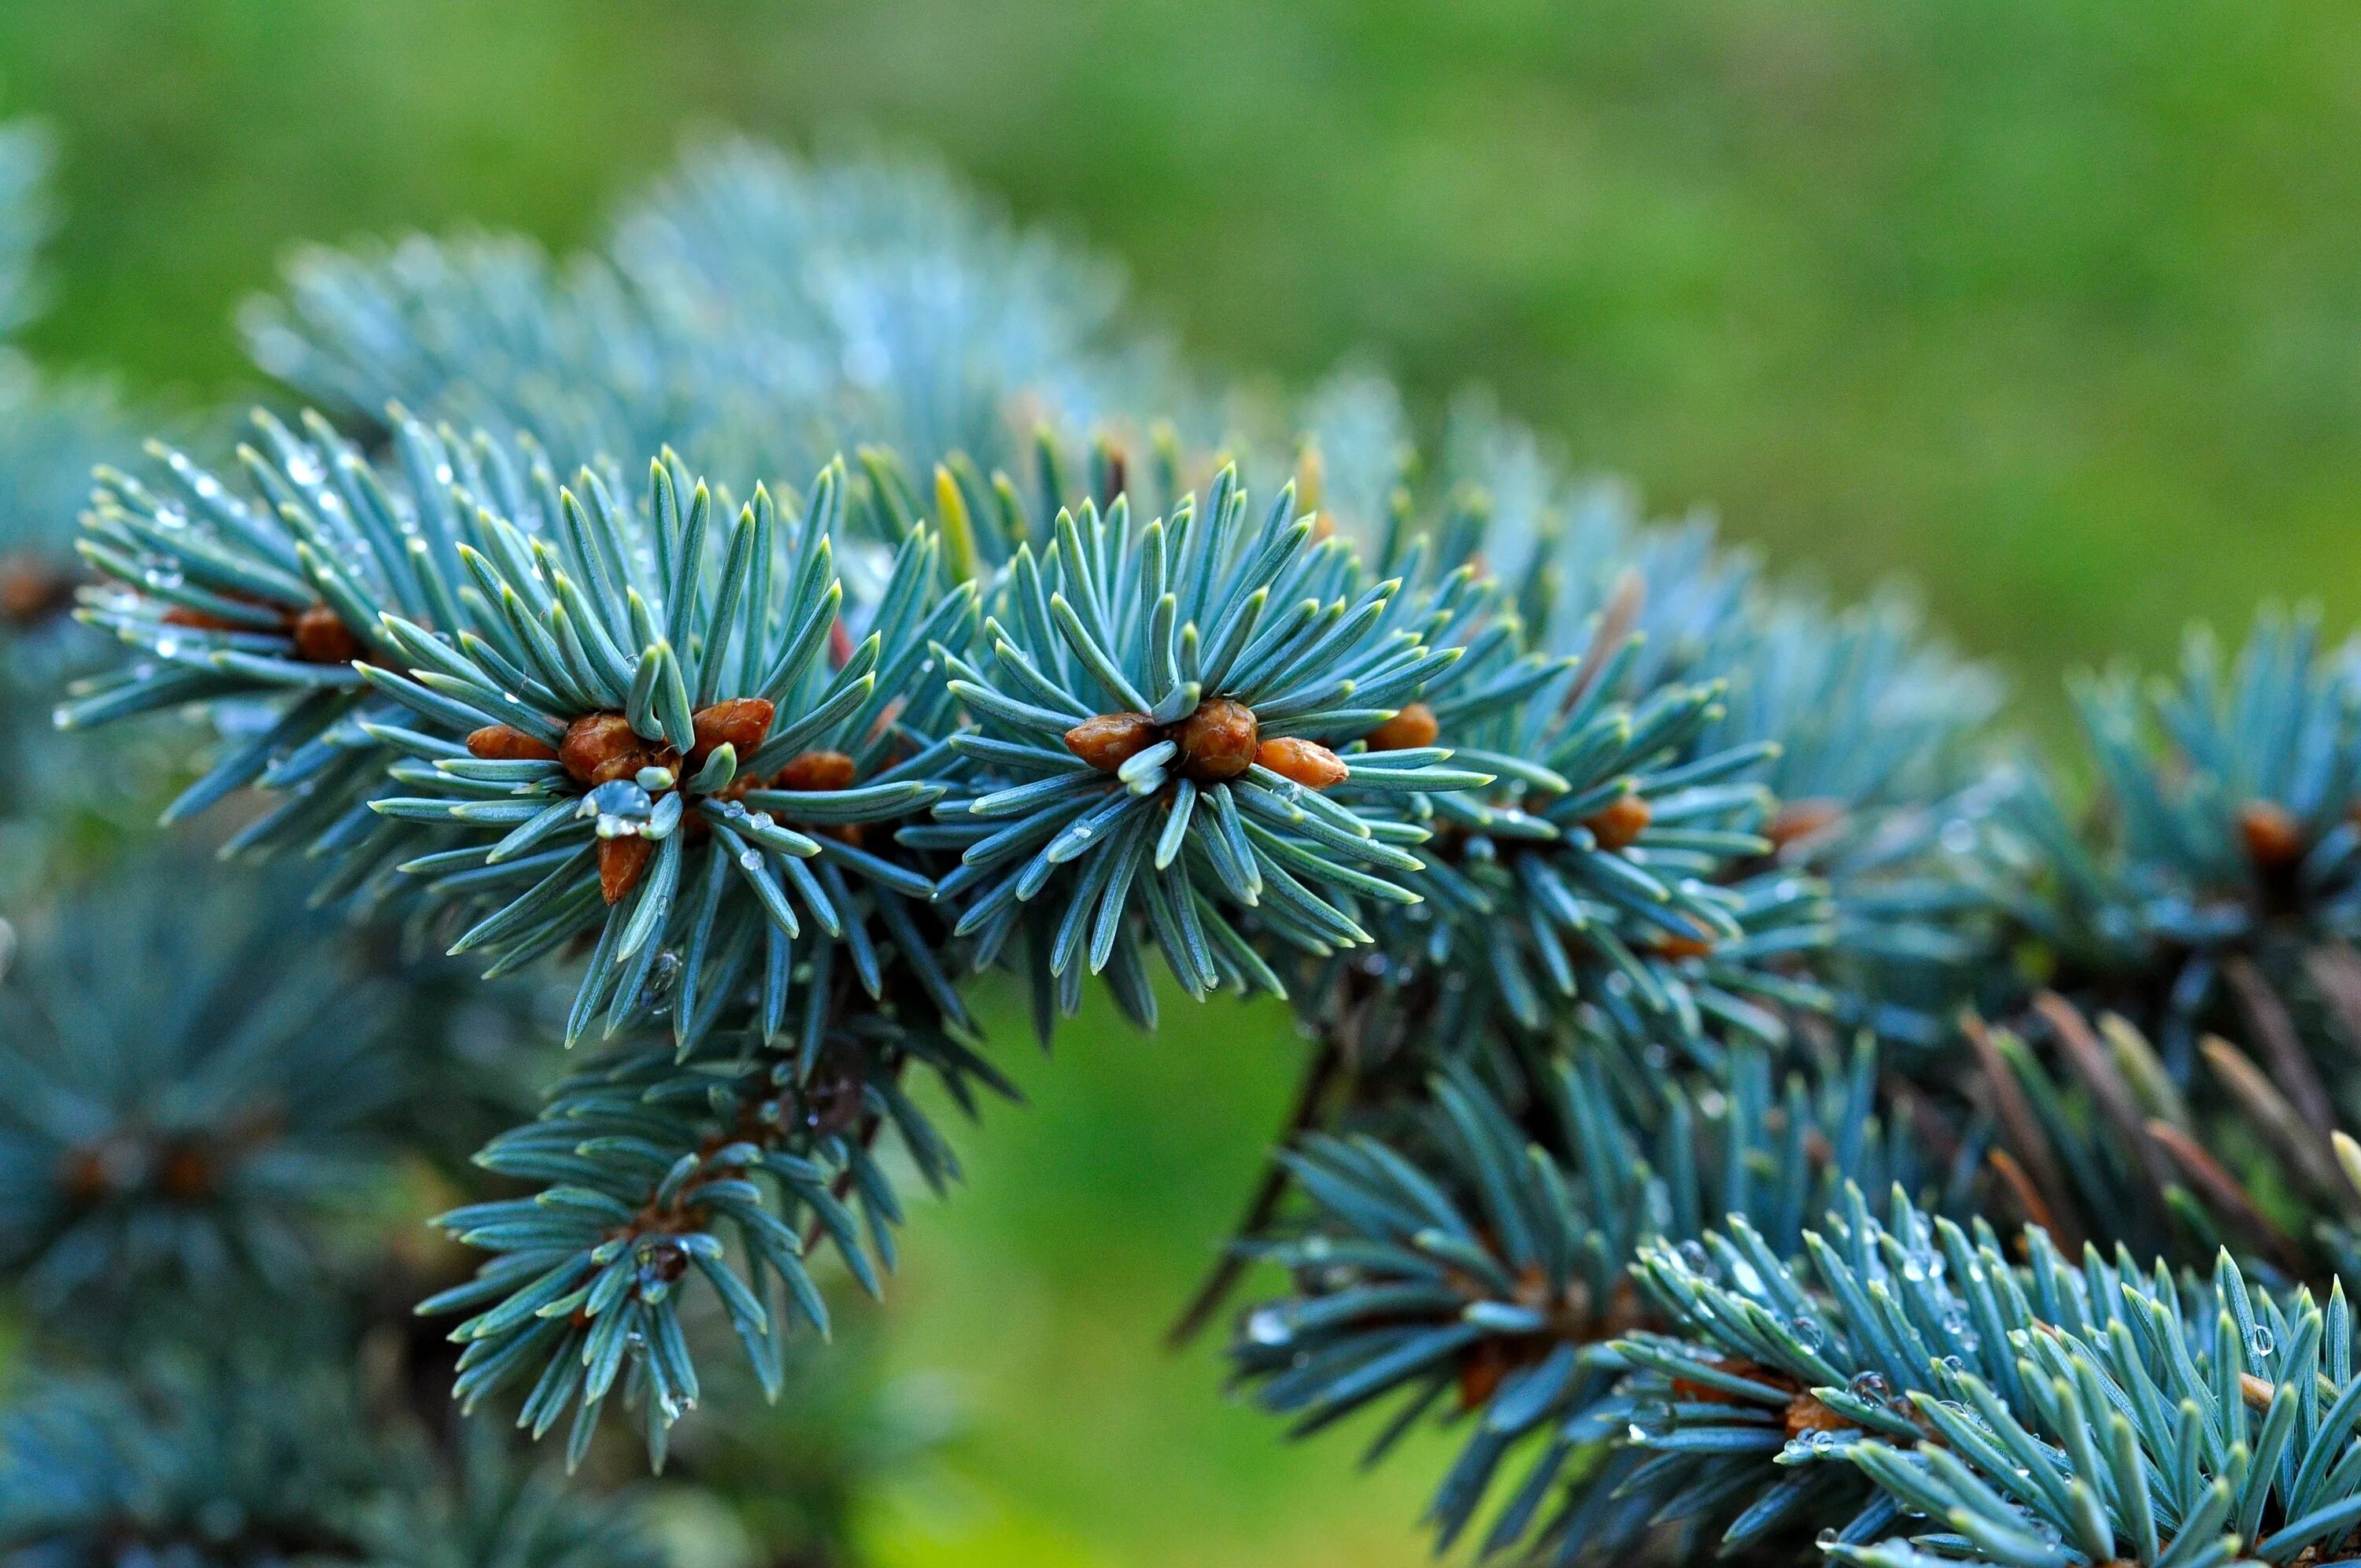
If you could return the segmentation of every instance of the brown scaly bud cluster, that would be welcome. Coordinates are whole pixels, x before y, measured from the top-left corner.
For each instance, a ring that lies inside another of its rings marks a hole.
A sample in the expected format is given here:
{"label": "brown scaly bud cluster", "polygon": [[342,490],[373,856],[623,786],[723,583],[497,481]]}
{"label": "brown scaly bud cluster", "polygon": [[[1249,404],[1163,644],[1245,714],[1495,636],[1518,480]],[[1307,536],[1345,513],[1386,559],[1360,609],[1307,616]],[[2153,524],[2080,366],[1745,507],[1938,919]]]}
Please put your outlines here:
{"label": "brown scaly bud cluster", "polygon": [[1479,1341],[1458,1364],[1459,1396],[1462,1410],[1474,1410],[1488,1401],[1510,1373],[1538,1362],[1560,1343],[1585,1344],[1616,1338],[1646,1325],[1647,1318],[1638,1295],[1628,1279],[1618,1281],[1602,1311],[1595,1311],[1587,1288],[1578,1280],[1570,1282],[1564,1299],[1553,1303],[1540,1269],[1529,1266],[1521,1273],[1514,1297],[1521,1305],[1548,1310],[1552,1323],[1541,1332],[1517,1339],[1496,1335]]}
{"label": "brown scaly bud cluster", "polygon": [[2258,870],[2280,871],[2293,864],[2306,850],[2301,825],[2287,808],[2271,800],[2252,799],[2239,807],[2235,824],[2247,854]]}
{"label": "brown scaly bud cluster", "polygon": [[[56,1176],[70,1202],[80,1209],[94,1206],[111,1197],[147,1190],[175,1203],[201,1204],[220,1195],[227,1150],[219,1151],[194,1138],[179,1138],[145,1151],[136,1142],[112,1135],[100,1141],[69,1149],[60,1159]],[[267,1125],[258,1124],[256,1131],[268,1131]]]}
{"label": "brown scaly bud cluster", "polygon": [[1182,752],[1184,775],[1201,784],[1224,781],[1243,774],[1255,760],[1259,740],[1258,721],[1250,707],[1228,698],[1216,698],[1203,702],[1176,726],[1171,735]]}
{"label": "brown scaly bud cluster", "polygon": [[[1741,1358],[1732,1357],[1719,1363],[1719,1369],[1739,1377],[1785,1392],[1792,1396],[1782,1415],[1784,1433],[1791,1440],[1814,1432],[1858,1430],[1856,1423],[1818,1400],[1790,1374]],[[1675,1377],[1671,1386],[1675,1399],[1685,1402],[1735,1404],[1736,1398],[1725,1389],[1693,1379]]]}
{"label": "brown scaly bud cluster", "polygon": [[559,750],[559,759],[569,775],[587,788],[633,776],[643,768],[670,765],[678,759],[669,748],[640,737],[621,713],[605,712],[584,715],[569,726]]}
{"label": "brown scaly bud cluster", "polygon": [[[469,733],[465,743],[470,755],[483,760],[558,760],[574,781],[588,789],[656,767],[674,773],[681,789],[721,745],[728,744],[746,762],[761,747],[775,715],[774,704],[762,698],[729,698],[693,714],[695,742],[686,758],[668,745],[638,736],[622,714],[600,711],[575,719],[557,749],[507,725],[488,726]],[[804,792],[844,790],[854,785],[856,766],[851,756],[828,749],[797,753],[767,780],[743,772],[719,794],[732,799],[757,786]],[[609,906],[621,901],[635,887],[653,851],[652,841],[628,835],[599,841],[598,851],[602,897]],[[694,839],[708,832],[702,818],[690,816],[681,829]],[[858,834],[857,825],[830,826],[820,830],[849,838]]]}
{"label": "brown scaly bud cluster", "polygon": [[1602,849],[1614,852],[1629,847],[1651,824],[1653,814],[1648,803],[1638,795],[1626,794],[1583,821]]}
{"label": "brown scaly bud cluster", "polygon": [[1439,723],[1432,708],[1424,702],[1412,702],[1368,734],[1365,741],[1371,751],[1382,751],[1418,749],[1434,745],[1440,734]]}
{"label": "brown scaly bud cluster", "polygon": [[1240,776],[1256,763],[1307,787],[1323,790],[1348,776],[1345,763],[1331,750],[1318,743],[1290,737],[1262,741],[1257,718],[1250,707],[1228,698],[1214,698],[1200,704],[1192,712],[1171,726],[1159,726],[1146,713],[1124,712],[1099,715],[1068,730],[1063,739],[1070,751],[1096,770],[1113,773],[1142,751],[1168,738],[1180,749],[1181,775],[1198,784],[1217,783]]}

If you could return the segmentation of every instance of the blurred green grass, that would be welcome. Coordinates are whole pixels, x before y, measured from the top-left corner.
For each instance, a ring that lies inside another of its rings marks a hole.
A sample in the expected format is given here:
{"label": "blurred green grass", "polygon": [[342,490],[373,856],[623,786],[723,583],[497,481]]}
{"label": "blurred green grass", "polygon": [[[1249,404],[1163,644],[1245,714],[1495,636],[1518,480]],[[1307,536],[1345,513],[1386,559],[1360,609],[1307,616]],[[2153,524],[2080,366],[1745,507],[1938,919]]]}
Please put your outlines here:
{"label": "blurred green grass", "polygon": [[938,149],[1032,214],[1060,220],[1127,258],[1149,299],[1215,364],[1301,378],[1371,345],[1430,399],[1479,378],[1590,464],[1631,473],[1659,505],[1717,504],[1735,533],[1848,587],[1906,569],[1966,639],[2048,690],[2061,662],[2164,648],[2188,615],[2238,620],[2265,594],[2314,594],[2343,618],[2361,607],[2347,526],[2361,447],[2361,164],[2341,154],[2361,130],[2361,14],[2322,3],[2222,7],[2181,0],[1957,0],[1957,4],[1347,0],[26,0],[0,9],[0,95],[59,119],[68,140],[65,300],[39,340],[49,349],[211,391],[238,373],[225,305],[264,281],[288,240],[474,218],[574,241],[620,187],[666,161],[683,125],[721,124],[796,139],[846,127]]}
{"label": "blurred green grass", "polygon": [[1053,1056],[1037,1051],[1013,987],[993,984],[981,999],[996,1060],[1021,1086],[1023,1106],[994,1105],[960,1146],[970,1178],[948,1202],[926,1205],[913,1219],[904,1270],[887,1293],[896,1365],[943,1371],[966,1418],[943,1463],[952,1484],[928,1477],[919,1496],[891,1496],[873,1534],[882,1564],[950,1568],[1010,1562],[1108,1568],[1115,1564],[1409,1564],[1427,1560],[1410,1526],[1445,1455],[1434,1442],[1409,1443],[1373,1481],[1355,1473],[1367,1422],[1301,1447],[1282,1447],[1275,1421],[1223,1396],[1218,1331],[1178,1355],[1163,1350],[1159,1335],[1223,1242],[1288,1108],[1303,1050],[1284,1007],[1224,1000],[1198,1007],[1167,986],[1159,1032],[1150,1038],[1129,1026],[1100,993],[1060,1029]]}
{"label": "blurred green grass", "polygon": [[[0,9],[0,108],[48,115],[62,131],[68,223],[55,257],[60,301],[35,345],[194,403],[242,380],[228,313],[292,240],[478,221],[571,245],[697,126],[796,139],[854,133],[934,150],[1013,203],[1124,257],[1148,302],[1212,366],[1300,381],[1367,347],[1430,410],[1465,380],[1484,380],[1585,465],[1628,473],[1662,510],[1708,503],[1781,565],[1850,587],[1906,571],[1969,648],[2002,660],[2041,708],[2066,663],[2163,652],[2190,616],[2237,623],[2267,595],[2319,597],[2340,626],[2361,608],[2352,505],[2361,482],[2361,13],[2325,4],[2198,5],[2188,0],[1489,1],[980,0],[22,0]],[[900,1499],[878,1531],[899,1562],[1410,1562],[1418,1464],[1356,1484],[1343,1442],[1283,1453],[1261,1419],[1217,1401],[1212,1358],[1163,1359],[1153,1338],[1249,1180],[1293,1059],[1279,1013],[1180,1010],[1152,1043],[1096,1014],[1069,1029],[1055,1064],[1025,1063],[1031,1110],[997,1112],[970,1144],[971,1190],[917,1218],[894,1328],[901,1362],[960,1370],[974,1425],[952,1458],[960,1497]]]}

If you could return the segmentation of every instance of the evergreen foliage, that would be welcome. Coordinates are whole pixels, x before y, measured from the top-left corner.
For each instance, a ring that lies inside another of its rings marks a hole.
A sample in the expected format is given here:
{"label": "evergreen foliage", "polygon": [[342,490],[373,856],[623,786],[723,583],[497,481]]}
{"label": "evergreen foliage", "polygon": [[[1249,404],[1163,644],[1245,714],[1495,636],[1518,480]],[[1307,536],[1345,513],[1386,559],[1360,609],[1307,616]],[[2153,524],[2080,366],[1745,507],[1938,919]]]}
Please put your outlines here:
{"label": "evergreen foliage", "polygon": [[[594,1474],[610,1404],[662,1464],[680,1419],[735,1380],[796,1413],[834,1268],[881,1290],[911,1178],[946,1191],[960,1162],[927,1104],[1009,1096],[962,986],[994,967],[1023,977],[1045,1043],[1097,973],[1132,1020],[1155,1024],[1154,950],[1182,994],[1262,991],[1293,1006],[1311,1041],[1301,1090],[1267,1179],[1183,1333],[1268,1264],[1230,1350],[1240,1385],[1306,1433],[1385,1407],[1371,1455],[1429,1419],[1464,1429],[1429,1519],[1440,1543],[1548,1562],[1828,1558],[1879,1565],[2323,1563],[2361,1546],[2361,1408],[2345,1293],[2361,1187],[2347,1061],[2361,1041],[2361,663],[2301,620],[2265,620],[2229,666],[2201,634],[2174,682],[2081,681],[2090,784],[1995,740],[1996,684],[1929,635],[1904,597],[1847,608],[1770,578],[1699,521],[1654,525],[1476,399],[1454,407],[1425,459],[1398,395],[1365,372],[1221,437],[1096,263],[1024,234],[931,173],[725,147],[694,156],[571,263],[494,236],[307,256],[247,323],[258,360],[328,412],[258,418],[233,478],[165,445],[104,470],[83,532],[80,617],[131,651],[64,695],[68,729],[194,709],[214,740],[167,819],[237,815],[230,853],[282,860],[368,936],[261,944],[276,907],[67,901],[29,919],[0,1014],[0,1266],[37,1311],[98,1292],[151,1305],[192,1288],[315,1304],[312,1332],[191,1359],[115,1355],[60,1322],[40,1331],[74,1372],[19,1404],[0,1451],[23,1479],[0,1540],[63,1562],[126,1541],[174,1561],[641,1561],[634,1534],[436,1408],[490,1404]],[[406,1273],[443,1343],[400,1333],[328,1259],[376,1227],[344,1212],[375,1148],[437,1170],[442,1232],[483,1260]],[[470,1071],[450,1045],[461,986],[426,948],[465,957],[522,1015],[555,981],[552,1039]],[[415,1115],[422,1094],[488,1133],[469,1169]],[[354,1368],[370,1334],[396,1342],[403,1417]]]}

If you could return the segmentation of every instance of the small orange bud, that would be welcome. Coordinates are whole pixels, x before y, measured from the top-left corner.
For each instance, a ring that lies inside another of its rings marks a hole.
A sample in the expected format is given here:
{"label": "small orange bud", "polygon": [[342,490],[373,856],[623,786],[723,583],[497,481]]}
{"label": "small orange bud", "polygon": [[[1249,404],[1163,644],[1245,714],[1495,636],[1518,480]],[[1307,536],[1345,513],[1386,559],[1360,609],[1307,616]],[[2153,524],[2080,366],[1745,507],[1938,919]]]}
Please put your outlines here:
{"label": "small orange bud", "polygon": [[571,723],[558,753],[568,773],[579,783],[592,786],[631,776],[657,759],[654,750],[632,730],[627,719],[620,713],[604,712],[587,715]]}
{"label": "small orange bud", "polygon": [[1347,766],[1332,750],[1319,743],[1297,738],[1280,738],[1260,743],[1254,759],[1260,765],[1300,784],[1317,790],[1325,789],[1347,777]]}
{"label": "small orange bud", "polygon": [[2241,1400],[2250,1408],[2258,1411],[2267,1410],[2272,1403],[2276,1389],[2271,1382],[2252,1373],[2240,1373]]}
{"label": "small orange bud", "polygon": [[855,763],[848,754],[833,751],[812,751],[800,753],[789,761],[773,779],[773,787],[784,790],[812,791],[837,791],[851,787],[855,778]]}
{"label": "small orange bud", "polygon": [[692,717],[695,742],[686,763],[692,770],[702,766],[710,752],[725,742],[732,746],[742,760],[751,756],[765,736],[774,715],[774,704],[763,698],[736,698],[724,700],[697,711]]}
{"label": "small orange bud", "polygon": [[510,726],[491,725],[471,731],[466,739],[466,748],[471,756],[483,760],[509,761],[519,760],[555,761],[560,753],[543,741]]}
{"label": "small orange bud", "polygon": [[1380,751],[1418,749],[1433,745],[1441,733],[1439,724],[1430,706],[1413,701],[1369,733],[1366,740],[1370,751]]}
{"label": "small orange bud", "polygon": [[612,906],[621,901],[636,885],[654,848],[653,841],[632,835],[598,840],[598,861],[601,893],[605,903]]}
{"label": "small orange bud", "polygon": [[361,655],[361,643],[333,609],[324,604],[315,604],[302,611],[291,622],[291,632],[298,655],[302,661],[318,663],[347,663]]}
{"label": "small orange bud", "polygon": [[1653,814],[1648,803],[1639,795],[1626,794],[1583,821],[1601,848],[1609,850],[1620,850],[1631,845],[1651,823]]}
{"label": "small orange bud", "polygon": [[2257,867],[2268,870],[2289,866],[2303,854],[2305,847],[2301,827],[2292,814],[2278,803],[2256,798],[2239,807],[2236,824],[2248,855]]}
{"label": "small orange bud", "polygon": [[254,630],[249,625],[177,604],[159,618],[163,623],[203,630],[235,631]]}
{"label": "small orange bud", "polygon": [[[1748,1380],[1794,1390],[1798,1385],[1794,1377],[1777,1369],[1764,1366],[1743,1357],[1730,1356],[1716,1364],[1719,1370]],[[1736,1404],[1737,1397],[1719,1386],[1675,1376],[1670,1386],[1673,1398],[1679,1402]]]}
{"label": "small orange bud", "polygon": [[1062,738],[1068,750],[1093,768],[1108,773],[1117,772],[1130,758],[1158,742],[1160,729],[1148,715],[1136,712],[1117,712],[1096,716],[1069,729]]}
{"label": "small orange bud", "polygon": [[1668,958],[1676,959],[1702,958],[1712,951],[1712,942],[1701,938],[1675,936],[1665,934],[1656,938],[1653,944],[1656,951]]}
{"label": "small orange bud", "polygon": [[1839,820],[1845,814],[1843,804],[1826,798],[1804,798],[1786,802],[1782,806],[1765,832],[1775,846],[1782,848],[1819,832]]}
{"label": "small orange bud", "polygon": [[1807,1392],[1798,1392],[1784,1409],[1784,1424],[1787,1436],[1792,1440],[1808,1432],[1854,1430],[1856,1424],[1841,1415]]}
{"label": "small orange bud", "polygon": [[1256,760],[1258,742],[1258,723],[1252,709],[1227,697],[1204,701],[1175,728],[1173,735],[1185,759],[1185,775],[1200,784],[1224,781],[1243,774]]}

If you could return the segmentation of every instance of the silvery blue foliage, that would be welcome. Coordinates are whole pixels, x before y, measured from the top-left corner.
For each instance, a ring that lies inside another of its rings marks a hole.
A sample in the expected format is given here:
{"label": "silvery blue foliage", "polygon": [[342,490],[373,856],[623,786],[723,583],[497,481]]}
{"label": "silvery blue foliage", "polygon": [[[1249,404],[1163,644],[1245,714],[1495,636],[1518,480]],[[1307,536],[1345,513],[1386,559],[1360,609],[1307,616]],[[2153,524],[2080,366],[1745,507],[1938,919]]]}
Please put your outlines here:
{"label": "silvery blue foliage", "polygon": [[257,1293],[302,1294],[321,1285],[324,1224],[367,1213],[389,1155],[386,1126],[412,1086],[412,1067],[379,1031],[390,992],[358,982],[333,928],[307,941],[288,939],[296,901],[170,859],[18,919],[0,993],[0,1272],[42,1310],[84,1330],[134,1339],[154,1326],[143,1314],[178,1293],[223,1311]]}
{"label": "silvery blue foliage", "polygon": [[896,447],[925,469],[959,450],[988,468],[1015,466],[1035,423],[1074,429],[1126,411],[1174,412],[1167,354],[1129,312],[1118,274],[1103,259],[1013,225],[1000,210],[932,166],[872,155],[807,160],[744,142],[694,148],[671,174],[620,211],[600,250],[555,262],[526,239],[477,234],[441,242],[419,236],[361,251],[307,249],[291,265],[286,294],[250,305],[244,324],[258,364],[345,417],[379,421],[391,403],[429,421],[537,436],[565,467],[676,447],[698,468],[791,482],[862,444]]}

